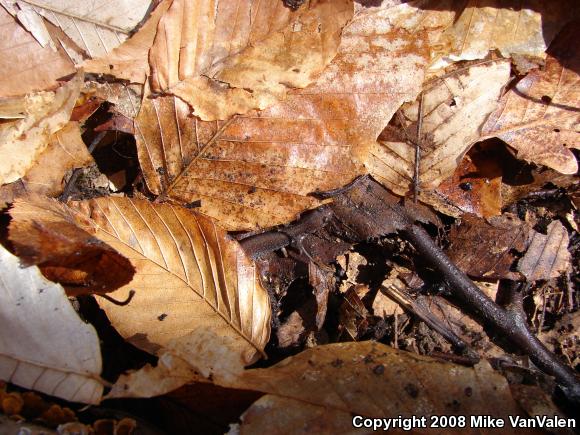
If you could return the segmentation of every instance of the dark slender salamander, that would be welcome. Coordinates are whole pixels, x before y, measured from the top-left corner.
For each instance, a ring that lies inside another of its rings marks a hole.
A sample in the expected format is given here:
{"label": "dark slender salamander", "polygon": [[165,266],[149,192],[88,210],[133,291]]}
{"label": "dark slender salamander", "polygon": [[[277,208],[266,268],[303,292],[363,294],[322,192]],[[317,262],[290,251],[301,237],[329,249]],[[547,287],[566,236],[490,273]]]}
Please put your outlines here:
{"label": "dark slender salamander", "polygon": [[278,230],[254,235],[241,240],[239,242],[246,253],[252,258],[256,258],[263,254],[277,250],[289,245],[297,238],[302,235],[314,232],[323,227],[331,218],[333,214],[329,207],[324,206],[306,213],[301,218],[298,222],[279,228]]}

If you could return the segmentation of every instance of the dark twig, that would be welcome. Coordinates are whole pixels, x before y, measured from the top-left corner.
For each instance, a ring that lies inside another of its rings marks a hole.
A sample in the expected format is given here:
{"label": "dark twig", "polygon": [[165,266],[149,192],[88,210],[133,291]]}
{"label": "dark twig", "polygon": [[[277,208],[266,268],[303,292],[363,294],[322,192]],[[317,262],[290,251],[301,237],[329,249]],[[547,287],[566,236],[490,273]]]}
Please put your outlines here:
{"label": "dark twig", "polygon": [[423,112],[423,103],[424,95],[422,91],[419,98],[418,116],[417,127],[417,137],[415,145],[415,160],[414,165],[413,188],[413,199],[414,203],[417,203],[418,195],[420,187],[420,166],[421,150],[422,134]]}
{"label": "dark twig", "polygon": [[473,309],[486,321],[527,354],[535,365],[545,372],[554,376],[564,392],[570,399],[576,402],[580,402],[580,382],[573,370],[561,361],[541,343],[528,327],[527,320],[522,308],[521,295],[516,289],[512,289],[508,306],[504,310],[481,291],[443,252],[434,242],[424,229],[416,225],[411,225],[403,231],[421,255],[442,273],[450,286],[454,295]]}
{"label": "dark twig", "polygon": [[[75,184],[81,171],[81,168],[76,168],[73,172],[64,189],[63,188],[63,193],[59,196],[59,200],[63,202],[67,201],[70,195],[71,191]],[[107,131],[102,131],[96,135],[91,143],[88,148],[88,153],[92,154],[96,147],[101,141],[107,133]]]}

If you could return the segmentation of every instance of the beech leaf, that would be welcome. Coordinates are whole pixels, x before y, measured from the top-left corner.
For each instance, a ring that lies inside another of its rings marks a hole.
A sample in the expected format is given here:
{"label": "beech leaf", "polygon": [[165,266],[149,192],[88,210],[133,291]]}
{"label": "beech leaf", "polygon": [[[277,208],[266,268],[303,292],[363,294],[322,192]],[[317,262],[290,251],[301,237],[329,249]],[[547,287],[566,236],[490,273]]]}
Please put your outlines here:
{"label": "beech leaf", "polygon": [[21,268],[18,258],[9,253],[4,247],[0,246],[0,319],[2,326],[0,337],[0,379],[13,383],[22,387],[38,391],[71,401],[93,404],[99,403],[103,390],[103,384],[100,380],[101,362],[99,339],[93,327],[83,322],[74,310],[60,285],[52,283],[44,278],[36,266]]}
{"label": "beech leaf", "polygon": [[0,43],[2,54],[0,58],[0,97],[23,95],[31,92],[57,88],[57,79],[75,72],[74,66],[64,52],[55,50],[48,46],[44,47],[29,33],[0,5],[0,25],[2,29],[2,37]]}
{"label": "beech leaf", "polygon": [[151,98],[146,90],[141,110],[135,124],[137,146],[141,165],[148,187],[152,192],[186,204],[201,200],[199,211],[216,219],[229,231],[271,226],[293,220],[296,214],[320,204],[318,200],[308,195],[316,190],[328,190],[343,186],[365,171],[359,160],[365,152],[364,144],[375,141],[382,129],[402,102],[413,99],[419,91],[428,55],[426,44],[429,34],[429,29],[421,29],[412,34],[401,22],[401,15],[407,16],[408,9],[402,5],[394,7],[363,8],[344,30],[338,54],[314,84],[306,88],[289,91],[286,99],[264,110],[237,116],[226,122],[205,122],[188,115],[188,106],[176,97]]}
{"label": "beech leaf", "polygon": [[237,346],[232,350],[240,355],[245,364],[253,363],[262,353],[270,333],[270,302],[266,290],[261,286],[256,266],[244,253],[238,243],[210,220],[184,208],[134,199],[110,197],[75,203],[71,205],[79,212],[77,223],[130,260],[136,271],[132,281],[109,295],[120,301],[128,300],[130,289],[136,293],[127,305],[119,306],[99,297],[98,301],[113,325],[129,342],[151,353],[156,353],[174,339],[184,336],[200,327],[209,327],[218,335],[231,338]]}
{"label": "beech leaf", "polygon": [[[493,61],[473,65],[456,71],[438,79],[424,91],[422,111],[423,115],[421,136],[419,173],[420,187],[425,190],[434,189],[445,179],[452,175],[456,167],[472,144],[479,139],[482,127],[489,114],[496,108],[502,87],[508,82],[511,67],[507,61]],[[419,104],[416,102],[403,108],[402,127],[395,124],[396,117],[380,136],[379,141],[370,144],[365,163],[371,175],[395,193],[403,195],[409,192],[414,177],[415,157],[415,146]]]}
{"label": "beech leaf", "polygon": [[151,90],[156,93],[165,92],[179,96],[193,108],[193,113],[203,120],[226,119],[237,113],[245,113],[254,108],[263,109],[284,96],[289,87],[305,88],[323,70],[336,54],[342,29],[353,13],[352,0],[316,1],[308,2],[296,11],[284,7],[282,3],[269,1],[261,2],[243,0],[214,2],[209,0],[175,0],[159,22],[154,42],[149,54],[151,69]]}
{"label": "beech leaf", "polygon": [[578,72],[580,71],[580,49],[575,42],[578,35],[578,22],[573,22],[564,29],[550,48],[545,67],[541,70],[533,70],[502,97],[500,104],[495,112],[490,116],[483,129],[483,134],[499,137],[515,149],[518,158],[547,166],[565,174],[575,174],[578,170],[578,164],[574,155],[568,148],[580,148],[580,131],[579,127],[580,115],[577,105],[580,97],[580,80]]}
{"label": "beech leaf", "polygon": [[131,37],[121,45],[113,49],[110,53],[105,56],[85,61],[82,65],[87,72],[112,75],[120,79],[126,80],[133,83],[144,83],[149,70],[148,53],[153,43],[156,33],[157,26],[161,17],[171,4],[171,0],[162,0],[153,11],[143,26]]}

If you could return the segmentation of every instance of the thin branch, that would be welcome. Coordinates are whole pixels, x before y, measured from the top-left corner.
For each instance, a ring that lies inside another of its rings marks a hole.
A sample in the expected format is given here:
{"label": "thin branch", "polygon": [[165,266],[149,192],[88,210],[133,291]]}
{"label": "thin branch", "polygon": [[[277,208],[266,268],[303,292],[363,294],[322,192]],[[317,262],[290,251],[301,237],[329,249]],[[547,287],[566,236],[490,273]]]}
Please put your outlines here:
{"label": "thin branch", "polygon": [[543,371],[554,376],[567,397],[576,402],[580,402],[580,382],[575,372],[561,361],[541,343],[538,339],[530,330],[521,305],[521,293],[513,289],[509,298],[510,302],[504,310],[481,291],[443,252],[435,243],[424,229],[416,225],[412,225],[405,229],[404,233],[423,257],[442,273],[452,290],[454,295],[476,311],[480,316],[528,355],[533,363]]}

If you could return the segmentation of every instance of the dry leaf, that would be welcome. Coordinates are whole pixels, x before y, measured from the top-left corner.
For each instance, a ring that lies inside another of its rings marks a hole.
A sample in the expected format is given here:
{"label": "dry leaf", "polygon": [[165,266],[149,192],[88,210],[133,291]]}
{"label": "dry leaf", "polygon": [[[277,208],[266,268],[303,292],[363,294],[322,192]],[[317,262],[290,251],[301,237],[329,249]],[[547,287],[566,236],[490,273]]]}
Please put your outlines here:
{"label": "dry leaf", "polygon": [[580,148],[580,133],[579,124],[580,116],[578,106],[580,83],[578,72],[580,68],[580,50],[576,41],[578,34],[578,22],[573,22],[565,28],[550,48],[545,67],[541,70],[535,70],[531,72],[504,95],[497,110],[490,116],[483,129],[483,134],[498,137],[515,149],[518,158],[547,166],[565,174],[575,174],[578,170],[578,164],[574,155],[568,148]]}
{"label": "dry leaf", "polygon": [[246,113],[253,109],[264,109],[284,97],[288,88],[304,88],[314,81],[336,54],[342,29],[353,13],[353,4],[351,0],[320,1],[308,2],[295,13],[279,2],[221,1],[216,6],[210,1],[175,0],[159,24],[155,41],[149,55],[151,67],[151,88],[153,92],[167,92],[178,96],[191,105],[194,114],[204,121],[229,118],[233,115]]}
{"label": "dry leaf", "polygon": [[129,260],[95,237],[77,226],[70,211],[61,203],[41,197],[16,199],[10,212],[12,219],[9,228],[9,238],[23,266],[38,265],[46,278],[66,286],[67,294],[72,295],[95,293],[106,293],[129,283],[135,271]]}
{"label": "dry leaf", "polygon": [[120,79],[126,80],[133,83],[144,83],[149,70],[148,54],[154,40],[158,24],[160,19],[171,4],[171,0],[163,0],[157,6],[148,19],[138,32],[125,42],[118,47],[114,49],[106,56],[86,61],[82,65],[88,73],[98,73],[108,75],[112,75]]}
{"label": "dry leaf", "polygon": [[[449,415],[464,416],[484,414],[504,418],[521,414],[511,396],[507,381],[492,370],[487,362],[482,362],[471,369],[396,350],[382,344],[373,342],[330,344],[309,349],[268,369],[247,370],[231,387],[261,391],[269,394],[256,402],[242,417],[241,433],[256,433],[268,426],[268,433],[350,433],[345,428],[352,428],[352,416],[378,417]],[[448,429],[437,430],[432,429],[414,429],[413,433],[447,433]],[[478,434],[483,432],[467,424],[462,433]],[[502,433],[513,433],[511,428]]]}
{"label": "dry leaf", "polygon": [[155,40],[149,55],[151,67],[151,90],[156,93],[164,92],[176,95],[191,105],[194,114],[203,120],[227,119],[235,114],[247,112],[252,109],[263,109],[284,96],[288,88],[303,88],[312,82],[336,54],[342,28],[354,13],[352,0],[317,1],[309,2],[295,12],[278,2],[221,1],[216,4],[212,1],[175,0],[159,23]]}
{"label": "dry leaf", "polygon": [[569,268],[571,255],[568,249],[569,238],[567,230],[559,221],[555,220],[548,226],[546,235],[535,232],[531,240],[530,245],[526,253],[518,263],[517,270],[523,274],[529,282],[537,280],[547,280],[557,277]]}
{"label": "dry leaf", "polygon": [[0,46],[2,53],[0,60],[0,96],[11,96],[22,95],[30,92],[57,88],[57,80],[75,72],[74,66],[64,53],[54,50],[49,47],[43,47],[0,5],[0,25],[2,29],[2,35]]}
{"label": "dry leaf", "polygon": [[485,218],[500,215],[502,206],[502,169],[496,153],[491,155],[473,154],[469,153],[461,161],[451,177],[443,181],[435,190],[422,192],[422,201],[432,206],[437,210],[450,216],[459,217],[465,213],[470,213]]}
{"label": "dry leaf", "polygon": [[444,32],[439,42],[439,56],[444,55],[447,62],[451,61],[484,59],[490,51],[497,49],[503,57],[526,57],[540,59],[545,59],[545,50],[561,28],[570,17],[570,13],[575,7],[572,1],[548,2],[533,0],[522,1],[512,7],[499,0],[470,0],[450,28]]}
{"label": "dry leaf", "polygon": [[131,397],[135,398],[152,397],[165,394],[193,381],[206,382],[208,378],[212,379],[215,373],[222,383],[233,382],[242,373],[245,362],[240,358],[240,354],[232,351],[237,344],[230,337],[218,335],[211,329],[202,327],[184,336],[170,341],[165,350],[159,357],[157,366],[153,367],[148,365],[135,372],[121,375],[105,398],[124,398]]}
{"label": "dry leaf", "polygon": [[[456,71],[439,79],[424,91],[422,110],[423,116],[421,138],[421,150],[419,172],[421,189],[434,189],[445,179],[452,175],[457,165],[473,143],[479,139],[481,127],[491,112],[495,109],[502,88],[509,78],[510,64],[502,60],[477,64]],[[419,103],[404,106],[402,117],[396,117],[381,135],[378,142],[370,144],[365,163],[369,171],[377,180],[396,193],[403,195],[409,191],[413,180],[415,163],[415,146]],[[405,125],[395,127],[394,120],[401,120]]]}
{"label": "dry leaf", "polygon": [[152,99],[146,94],[136,124],[136,138],[141,166],[149,189],[156,194],[165,194],[175,200],[185,203],[201,200],[200,212],[216,218],[228,231],[270,226],[293,220],[297,213],[321,203],[308,194],[316,190],[328,190],[345,185],[364,170],[353,155],[359,153],[360,144],[373,142],[402,101],[413,99],[419,90],[428,53],[425,44],[427,31],[411,35],[407,30],[393,26],[390,21],[397,21],[401,7],[385,7],[362,10],[344,30],[339,54],[315,83],[305,89],[290,91],[286,100],[259,112],[238,116],[227,122],[204,122],[188,115],[188,106],[178,98],[164,97]]}
{"label": "dry leaf", "polygon": [[[7,4],[16,8],[20,22],[34,35],[49,35],[42,18],[38,19],[38,15],[44,17],[58,27],[91,57],[104,56],[128,38],[128,34],[143,19],[151,4],[151,0],[119,0],[112,2],[105,0],[99,0],[88,2],[80,2],[73,0],[3,0],[3,4]],[[50,42],[47,38],[36,38],[44,46]]]}
{"label": "dry leaf", "polygon": [[68,123],[70,115],[80,91],[80,85],[83,79],[83,73],[79,72],[74,78],[53,92],[44,92],[28,95],[24,98],[24,104],[26,116],[22,119],[12,122],[0,124],[0,156],[2,163],[0,170],[0,185],[12,182],[24,176],[33,166],[37,164],[37,160],[48,146],[50,136],[60,130]]}
{"label": "dry leaf", "polygon": [[98,302],[105,311],[112,324],[127,341],[153,354],[173,340],[186,335],[198,328],[207,326],[220,336],[231,337],[237,345],[234,351],[240,355],[246,364],[253,362],[262,354],[270,332],[270,303],[266,290],[261,286],[255,265],[245,254],[239,245],[210,220],[183,208],[127,198],[109,197],[72,204],[85,217],[77,219],[78,224],[130,260],[136,271],[132,281],[110,295],[119,301],[127,300],[131,288],[136,292],[128,305],[119,306],[98,297]]}
{"label": "dry leaf", "polygon": [[0,316],[2,327],[0,334],[0,379],[13,383],[22,387],[36,390],[70,401],[95,404],[99,403],[104,388],[99,376],[101,371],[101,357],[98,337],[93,327],[83,322],[74,310],[60,285],[52,283],[43,277],[37,267],[22,268],[17,258],[0,246]]}
{"label": "dry leaf", "polygon": [[511,267],[516,258],[515,252],[524,252],[530,243],[533,231],[528,224],[519,220],[514,216],[507,214],[486,220],[478,218],[472,215],[467,214],[462,217],[460,225],[453,228],[449,236],[450,244],[446,251],[452,261],[461,269],[471,277],[485,279],[503,279],[520,280],[520,275],[511,271]]}
{"label": "dry leaf", "polygon": [[95,163],[93,159],[81,137],[79,124],[75,122],[70,122],[60,130],[55,133],[49,138],[49,142],[47,147],[36,160],[35,164],[28,170],[25,176],[21,180],[26,191],[42,194],[53,197],[57,196],[63,191],[65,174],[71,169],[85,166]]}

